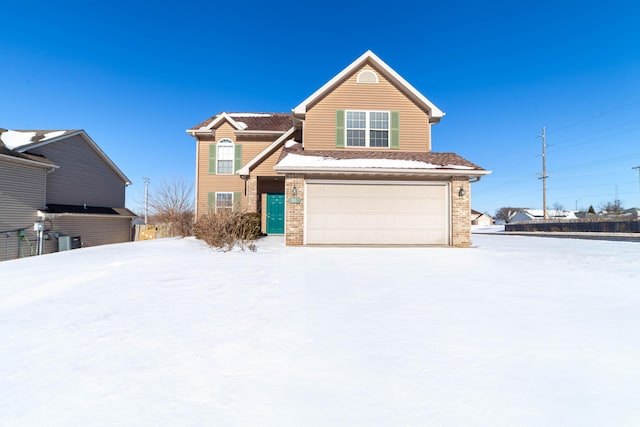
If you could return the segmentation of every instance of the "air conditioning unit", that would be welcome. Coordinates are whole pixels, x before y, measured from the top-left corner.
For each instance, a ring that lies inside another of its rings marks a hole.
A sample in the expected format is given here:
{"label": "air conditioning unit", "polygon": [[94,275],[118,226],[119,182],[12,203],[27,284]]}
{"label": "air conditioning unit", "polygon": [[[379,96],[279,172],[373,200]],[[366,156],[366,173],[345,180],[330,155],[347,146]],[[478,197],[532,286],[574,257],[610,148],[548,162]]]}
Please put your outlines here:
{"label": "air conditioning unit", "polygon": [[81,248],[81,236],[72,236],[62,235],[58,237],[58,251],[64,251],[68,250]]}

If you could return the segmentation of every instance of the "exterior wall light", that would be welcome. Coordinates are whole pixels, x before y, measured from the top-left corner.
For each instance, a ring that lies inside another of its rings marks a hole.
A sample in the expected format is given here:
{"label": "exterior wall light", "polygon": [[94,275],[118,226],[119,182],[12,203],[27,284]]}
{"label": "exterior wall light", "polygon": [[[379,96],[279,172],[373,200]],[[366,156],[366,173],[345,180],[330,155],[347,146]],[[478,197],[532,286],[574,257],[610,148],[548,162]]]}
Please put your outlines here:
{"label": "exterior wall light", "polygon": [[466,193],[463,187],[460,187],[459,191],[458,193],[459,197],[464,197]]}
{"label": "exterior wall light", "polygon": [[297,196],[297,187],[294,185],[292,189],[292,194],[294,197]]}

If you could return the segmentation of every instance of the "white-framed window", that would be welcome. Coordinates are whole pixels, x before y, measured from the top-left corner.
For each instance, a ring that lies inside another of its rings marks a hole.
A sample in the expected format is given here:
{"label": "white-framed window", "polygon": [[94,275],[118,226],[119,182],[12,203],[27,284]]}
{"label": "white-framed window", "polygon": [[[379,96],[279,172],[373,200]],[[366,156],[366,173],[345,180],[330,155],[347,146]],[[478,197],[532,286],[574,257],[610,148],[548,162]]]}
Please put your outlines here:
{"label": "white-framed window", "polygon": [[390,113],[387,111],[346,111],[346,124],[345,128],[346,134],[346,147],[376,147],[389,148],[390,118]]}
{"label": "white-framed window", "polygon": [[215,208],[216,212],[223,210],[233,210],[233,192],[216,192],[215,197]]}
{"label": "white-framed window", "polygon": [[372,84],[377,84],[378,82],[378,77],[373,71],[369,70],[362,70],[358,75],[356,81],[357,83]]}
{"label": "white-framed window", "polygon": [[217,169],[216,167],[217,174],[233,174],[234,158],[234,144],[232,140],[225,138],[220,140],[217,144],[217,151],[216,155]]}

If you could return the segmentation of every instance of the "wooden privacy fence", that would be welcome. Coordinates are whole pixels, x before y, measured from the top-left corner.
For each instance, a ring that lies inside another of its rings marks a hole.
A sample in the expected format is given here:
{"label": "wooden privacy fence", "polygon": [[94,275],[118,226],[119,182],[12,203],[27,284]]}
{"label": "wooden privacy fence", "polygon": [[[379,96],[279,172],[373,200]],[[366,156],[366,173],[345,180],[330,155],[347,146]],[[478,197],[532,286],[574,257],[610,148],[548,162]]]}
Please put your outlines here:
{"label": "wooden privacy fence", "polygon": [[169,237],[174,237],[177,235],[174,231],[174,227],[170,224],[137,224],[134,226],[133,239],[134,241],[145,240],[151,240]]}
{"label": "wooden privacy fence", "polygon": [[630,220],[586,219],[584,220],[560,220],[544,221],[538,220],[523,222],[509,223],[505,225],[505,231],[534,232],[595,232],[618,233],[640,233],[640,219],[634,219]]}

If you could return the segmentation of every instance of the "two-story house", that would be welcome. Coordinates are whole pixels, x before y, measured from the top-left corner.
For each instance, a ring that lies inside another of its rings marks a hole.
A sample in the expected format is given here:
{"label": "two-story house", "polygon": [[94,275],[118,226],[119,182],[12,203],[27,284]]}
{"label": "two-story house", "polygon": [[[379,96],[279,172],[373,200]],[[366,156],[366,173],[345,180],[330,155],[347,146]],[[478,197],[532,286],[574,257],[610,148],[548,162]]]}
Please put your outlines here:
{"label": "two-story house", "polygon": [[369,50],[288,113],[221,113],[186,131],[197,140],[196,173],[197,215],[222,209],[234,209],[262,213],[264,231],[268,234],[285,234],[286,245],[443,245],[466,247],[470,245],[470,184],[490,172],[450,152],[431,152],[431,126],[439,122],[445,114],[372,52]]}
{"label": "two-story house", "polygon": [[[61,238],[74,237],[74,244],[84,247],[131,241],[131,220],[137,216],[125,208],[125,189],[131,182],[86,132],[82,130],[14,130],[0,129],[0,236],[0,260],[5,260],[59,251]],[[33,226],[37,223],[42,225],[42,233],[36,232]]]}

